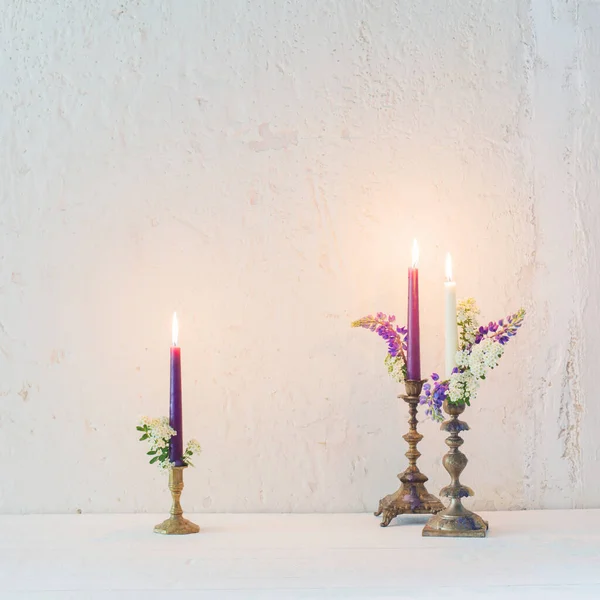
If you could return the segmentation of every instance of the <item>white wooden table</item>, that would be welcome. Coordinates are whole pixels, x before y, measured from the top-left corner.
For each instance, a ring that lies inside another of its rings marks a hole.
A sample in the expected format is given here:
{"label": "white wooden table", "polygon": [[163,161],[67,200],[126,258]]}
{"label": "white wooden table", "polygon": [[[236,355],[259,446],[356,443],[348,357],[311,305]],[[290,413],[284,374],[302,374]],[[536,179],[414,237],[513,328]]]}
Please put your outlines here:
{"label": "white wooden table", "polygon": [[379,528],[377,518],[367,514],[323,515],[187,515],[203,527],[200,534],[181,537],[165,537],[153,534],[152,529],[165,515],[44,515],[0,516],[0,599],[64,599],[201,599],[272,600],[325,598],[348,599],[362,598],[467,600],[472,598],[533,600],[600,599],[600,510],[580,511],[543,511],[482,513],[490,522],[491,532],[487,539],[444,539],[420,537],[425,517],[401,517],[386,529]]}

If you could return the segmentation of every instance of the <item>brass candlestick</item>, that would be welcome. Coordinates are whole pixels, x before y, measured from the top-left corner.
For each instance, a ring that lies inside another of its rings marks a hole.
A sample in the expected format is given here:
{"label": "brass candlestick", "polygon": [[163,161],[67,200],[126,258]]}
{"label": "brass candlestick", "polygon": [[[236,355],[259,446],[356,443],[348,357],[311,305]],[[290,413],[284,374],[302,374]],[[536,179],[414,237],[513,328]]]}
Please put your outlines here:
{"label": "brass candlestick", "polygon": [[167,535],[180,535],[198,533],[200,529],[199,526],[191,522],[183,517],[183,511],[180,502],[181,493],[184,487],[183,478],[183,470],[187,467],[173,467],[169,473],[169,487],[172,497],[172,504],[169,518],[154,528],[154,532]]}
{"label": "brass candlestick", "polygon": [[398,396],[409,404],[409,432],[402,437],[408,443],[409,449],[405,455],[409,461],[409,466],[404,472],[398,475],[401,485],[396,492],[387,496],[380,500],[378,509],[374,516],[383,515],[381,526],[385,527],[397,516],[401,514],[435,514],[445,508],[438,498],[428,492],[424,484],[428,481],[428,477],[421,473],[415,462],[421,455],[417,449],[417,445],[423,437],[417,430],[417,410],[422,387],[426,380],[416,381],[405,381],[406,394]]}
{"label": "brass candlestick", "polygon": [[458,420],[458,416],[465,410],[465,405],[455,405],[444,402],[444,411],[452,418],[442,423],[441,430],[449,432],[449,436],[445,441],[450,449],[442,461],[445,468],[451,477],[451,483],[440,491],[440,495],[451,499],[448,507],[429,519],[422,532],[422,536],[455,537],[485,537],[489,524],[479,516],[463,507],[462,502],[463,497],[473,496],[474,492],[468,487],[461,484],[458,478],[468,463],[466,456],[459,450],[464,441],[459,434],[463,431],[469,430],[468,423]]}

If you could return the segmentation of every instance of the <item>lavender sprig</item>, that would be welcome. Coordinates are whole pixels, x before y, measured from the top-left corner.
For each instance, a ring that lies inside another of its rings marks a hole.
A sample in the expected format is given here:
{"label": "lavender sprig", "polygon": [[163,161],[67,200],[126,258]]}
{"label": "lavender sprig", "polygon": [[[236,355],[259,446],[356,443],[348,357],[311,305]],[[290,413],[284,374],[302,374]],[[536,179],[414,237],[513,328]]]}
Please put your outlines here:
{"label": "lavender sprig", "polygon": [[448,394],[449,380],[441,381],[437,373],[432,373],[431,378],[433,381],[433,387],[428,383],[424,384],[420,398],[420,404],[428,406],[425,411],[426,416],[429,416],[432,420],[440,422],[444,420],[442,413],[442,405]]}
{"label": "lavender sprig", "polygon": [[364,328],[377,333],[380,337],[386,341],[388,348],[388,353],[385,360],[386,365],[390,374],[395,378],[402,381],[406,376],[407,328],[396,325],[396,319],[394,315],[387,315],[379,311],[374,318],[372,314],[352,322],[350,326]]}
{"label": "lavender sprig", "polygon": [[480,344],[485,338],[490,338],[503,345],[507,343],[510,339],[516,335],[518,330],[522,325],[525,315],[525,311],[522,307],[518,312],[508,316],[505,320],[501,319],[497,322],[491,322],[486,326],[480,326],[475,338],[475,344]]}
{"label": "lavender sprig", "polygon": [[405,360],[405,352],[407,348],[407,329],[404,327],[400,327],[394,324],[396,319],[394,315],[387,315],[379,311],[375,317],[369,315],[351,323],[351,327],[360,327],[368,329],[375,332],[387,342],[388,346],[388,354],[393,357],[401,356]]}

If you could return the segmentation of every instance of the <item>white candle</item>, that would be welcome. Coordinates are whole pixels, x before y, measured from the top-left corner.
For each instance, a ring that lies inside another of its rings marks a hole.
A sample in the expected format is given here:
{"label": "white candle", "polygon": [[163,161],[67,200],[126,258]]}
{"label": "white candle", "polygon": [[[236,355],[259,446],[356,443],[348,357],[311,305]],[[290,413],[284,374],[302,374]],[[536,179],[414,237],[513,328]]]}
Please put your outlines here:
{"label": "white candle", "polygon": [[449,378],[453,370],[456,366],[456,354],[458,350],[458,336],[456,306],[456,284],[452,279],[452,263],[450,254],[447,254],[446,261],[445,303],[445,359],[446,377]]}

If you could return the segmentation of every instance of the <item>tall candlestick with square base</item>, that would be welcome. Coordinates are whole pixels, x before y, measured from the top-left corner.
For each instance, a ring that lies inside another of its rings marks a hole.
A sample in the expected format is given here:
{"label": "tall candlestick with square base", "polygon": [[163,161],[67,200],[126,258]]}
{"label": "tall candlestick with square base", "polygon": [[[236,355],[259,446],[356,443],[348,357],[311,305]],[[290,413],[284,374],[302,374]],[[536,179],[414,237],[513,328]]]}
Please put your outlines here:
{"label": "tall candlestick with square base", "polygon": [[424,484],[428,481],[428,477],[421,473],[416,463],[421,454],[417,449],[417,445],[423,437],[417,430],[417,410],[422,387],[426,380],[414,381],[405,381],[406,394],[400,396],[409,406],[409,432],[402,437],[408,444],[409,448],[405,455],[409,461],[409,466],[404,472],[398,475],[401,485],[396,492],[381,499],[375,516],[384,515],[380,524],[384,528],[397,516],[403,514],[434,514],[443,510],[444,506],[438,498],[428,492]]}
{"label": "tall candlestick with square base", "polygon": [[169,475],[169,487],[172,497],[172,505],[169,518],[154,528],[154,532],[167,535],[180,535],[198,533],[200,530],[199,526],[184,518],[182,508],[180,502],[180,497],[184,486],[183,481],[183,470],[187,467],[176,467],[171,468]]}
{"label": "tall candlestick with square base", "polygon": [[465,405],[457,405],[444,402],[444,410],[452,418],[442,423],[441,429],[449,433],[446,443],[450,449],[443,459],[443,465],[451,477],[451,483],[440,491],[440,495],[450,499],[449,507],[430,518],[421,535],[435,537],[485,537],[489,524],[478,515],[463,507],[462,498],[475,495],[473,491],[460,483],[459,477],[466,466],[468,461],[466,457],[459,449],[464,442],[459,434],[470,429],[466,422],[458,420],[458,416],[465,410]]}

